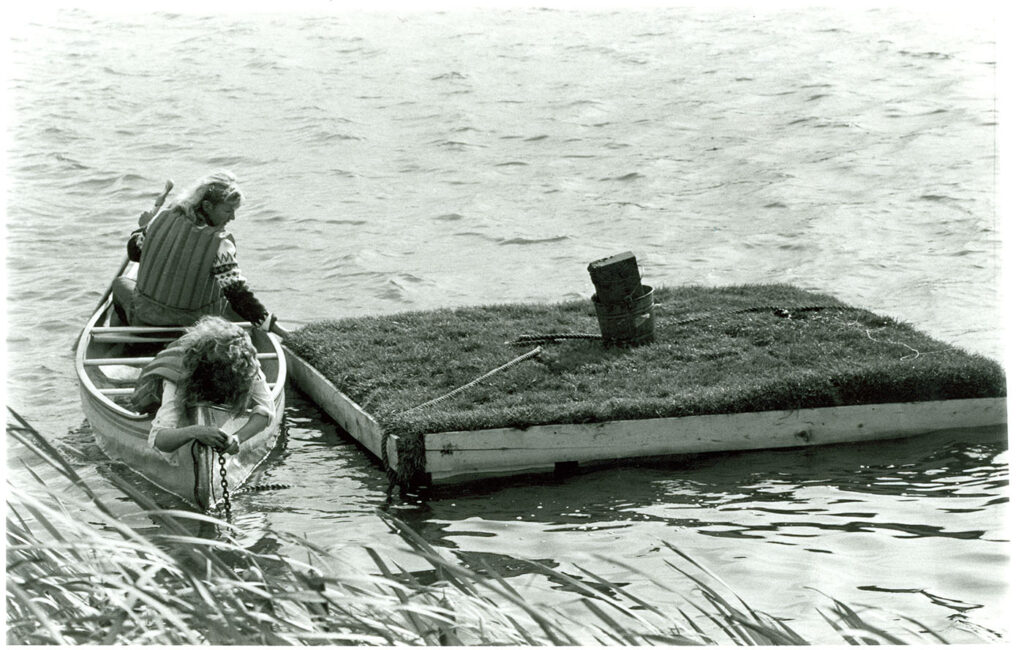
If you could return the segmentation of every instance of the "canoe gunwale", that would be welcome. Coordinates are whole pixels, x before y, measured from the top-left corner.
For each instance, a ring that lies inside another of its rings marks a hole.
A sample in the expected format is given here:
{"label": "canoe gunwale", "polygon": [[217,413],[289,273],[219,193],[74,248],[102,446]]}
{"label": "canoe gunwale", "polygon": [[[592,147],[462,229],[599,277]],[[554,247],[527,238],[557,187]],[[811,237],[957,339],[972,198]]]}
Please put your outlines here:
{"label": "canoe gunwale", "polygon": [[81,334],[76,347],[75,367],[78,380],[83,390],[88,392],[89,399],[97,403],[97,407],[105,408],[118,417],[133,422],[144,422],[151,420],[151,416],[134,412],[117,403],[99,390],[88,371],[85,363],[89,353],[93,329],[106,315],[112,306],[112,297],[108,297],[90,318]]}

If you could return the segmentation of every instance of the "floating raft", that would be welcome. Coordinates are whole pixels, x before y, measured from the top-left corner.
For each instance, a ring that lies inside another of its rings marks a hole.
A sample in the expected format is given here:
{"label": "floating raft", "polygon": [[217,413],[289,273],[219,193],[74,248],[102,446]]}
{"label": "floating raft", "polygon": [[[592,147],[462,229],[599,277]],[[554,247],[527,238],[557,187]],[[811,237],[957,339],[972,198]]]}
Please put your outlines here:
{"label": "floating raft", "polygon": [[782,285],[656,288],[653,315],[657,322],[653,341],[640,346],[608,346],[600,339],[592,301],[577,300],[553,304],[512,304],[436,310],[319,322],[296,331],[286,340],[290,376],[296,385],[406,483],[438,484],[638,458],[815,445],[904,437],[942,430],[1006,425],[1006,381],[1003,369],[994,361],[928,337],[907,324],[844,304],[829,296]]}

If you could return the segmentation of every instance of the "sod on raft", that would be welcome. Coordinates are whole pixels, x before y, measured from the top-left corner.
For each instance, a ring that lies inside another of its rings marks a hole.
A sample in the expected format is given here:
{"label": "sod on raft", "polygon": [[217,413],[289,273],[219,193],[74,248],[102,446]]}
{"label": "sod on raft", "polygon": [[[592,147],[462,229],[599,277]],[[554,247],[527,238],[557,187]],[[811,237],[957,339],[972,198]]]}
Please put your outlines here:
{"label": "sod on raft", "polygon": [[935,400],[1006,397],[1005,374],[997,362],[933,339],[902,322],[847,305],[830,296],[783,285],[747,285],[727,287],[655,287],[655,341],[639,347],[608,347],[598,340],[573,340],[544,345],[541,353],[430,407],[410,410],[464,385],[532,349],[506,344],[522,335],[600,332],[592,303],[587,299],[551,304],[507,304],[413,312],[319,322],[301,328],[288,337],[287,344],[378,421],[385,433],[397,436],[403,474],[415,471],[422,458],[423,434],[545,425]]}

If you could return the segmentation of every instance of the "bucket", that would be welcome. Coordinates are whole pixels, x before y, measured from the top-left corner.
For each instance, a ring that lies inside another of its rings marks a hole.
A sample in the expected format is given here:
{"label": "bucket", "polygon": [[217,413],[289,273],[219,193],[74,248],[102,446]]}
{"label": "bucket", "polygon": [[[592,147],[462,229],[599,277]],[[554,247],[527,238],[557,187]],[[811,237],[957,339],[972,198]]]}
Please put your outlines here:
{"label": "bucket", "polygon": [[595,293],[592,297],[602,337],[606,343],[621,345],[638,345],[651,342],[654,337],[653,288],[642,284],[637,298],[626,298],[623,302],[603,303]]}

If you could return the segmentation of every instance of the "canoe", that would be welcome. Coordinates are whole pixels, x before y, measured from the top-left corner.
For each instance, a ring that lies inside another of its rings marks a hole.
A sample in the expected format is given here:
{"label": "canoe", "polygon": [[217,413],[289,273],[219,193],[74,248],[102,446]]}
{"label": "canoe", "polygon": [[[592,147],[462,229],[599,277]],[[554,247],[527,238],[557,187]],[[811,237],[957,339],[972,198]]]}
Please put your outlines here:
{"label": "canoe", "polygon": [[[219,456],[211,447],[197,443],[184,445],[170,455],[155,450],[147,443],[153,416],[133,412],[127,403],[142,367],[161,349],[183,333],[184,328],[126,326],[120,322],[112,307],[112,299],[108,294],[89,319],[78,340],[75,353],[75,364],[83,409],[99,448],[110,458],[121,461],[131,470],[159,488],[203,510],[214,508],[224,497]],[[249,331],[276,407],[275,415],[268,427],[242,443],[237,454],[224,456],[228,494],[242,486],[274,449],[280,435],[284,409],[287,366],[283,349],[277,338],[241,322]],[[229,432],[238,429],[246,420],[239,418],[221,424]],[[137,270],[135,264],[128,264],[124,272],[130,274]]]}

